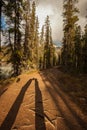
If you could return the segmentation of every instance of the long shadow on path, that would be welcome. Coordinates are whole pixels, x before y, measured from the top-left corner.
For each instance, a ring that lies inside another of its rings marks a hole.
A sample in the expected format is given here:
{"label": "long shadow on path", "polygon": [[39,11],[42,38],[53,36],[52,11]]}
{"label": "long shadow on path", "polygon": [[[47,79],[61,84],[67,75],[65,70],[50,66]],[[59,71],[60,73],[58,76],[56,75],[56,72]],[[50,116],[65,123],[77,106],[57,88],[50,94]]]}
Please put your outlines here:
{"label": "long shadow on path", "polygon": [[0,130],[10,130],[16,118],[18,112],[21,104],[23,100],[24,96],[25,93],[31,83],[32,79],[30,79],[22,88],[19,94],[11,108],[7,115],[0,128]]}
{"label": "long shadow on path", "polygon": [[[67,115],[66,117],[66,115],[62,109],[61,105],[58,101],[58,99],[57,101],[51,89],[48,89],[48,85],[46,84],[46,80],[50,82],[49,83],[53,86],[53,89],[58,95],[65,104],[68,110],[72,116],[76,121],[79,126],[80,127],[82,127],[79,129],[86,130],[87,130],[87,126],[86,122],[82,119],[81,118],[81,117],[77,115],[77,114],[74,110],[70,105],[69,102],[67,102],[66,98],[65,98],[63,93],[61,92],[63,92],[60,86],[62,84],[57,83],[57,82],[54,77],[55,77],[55,73],[53,72],[51,72],[49,78],[46,73],[44,73],[40,74],[44,82],[47,87],[47,89],[52,97],[55,103],[61,114],[64,118],[66,120],[64,120],[66,125],[66,127],[67,125],[70,130],[72,130],[70,129],[74,130],[79,128],[73,128],[77,126],[74,126],[71,118],[69,119]],[[43,78],[44,76],[45,78],[46,79]],[[58,88],[56,87],[59,86]]]}
{"label": "long shadow on path", "polygon": [[35,79],[35,129],[38,130],[46,130],[45,121],[44,115],[43,104],[41,90],[40,92],[39,85],[37,79]]}

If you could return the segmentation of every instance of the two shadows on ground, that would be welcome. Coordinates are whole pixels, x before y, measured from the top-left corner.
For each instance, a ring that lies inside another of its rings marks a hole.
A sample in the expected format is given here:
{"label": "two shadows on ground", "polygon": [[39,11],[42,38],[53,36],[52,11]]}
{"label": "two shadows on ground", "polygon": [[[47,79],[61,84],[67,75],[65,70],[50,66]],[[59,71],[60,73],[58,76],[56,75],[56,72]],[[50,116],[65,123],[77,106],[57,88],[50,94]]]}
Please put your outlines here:
{"label": "two shadows on ground", "polygon": [[11,130],[12,127],[14,123],[20,107],[24,97],[25,93],[29,87],[32,81],[33,80],[35,80],[35,130],[46,130],[44,115],[43,104],[41,90],[40,92],[38,80],[36,79],[30,79],[22,88],[20,92],[12,106],[5,119],[1,125],[0,130]]}

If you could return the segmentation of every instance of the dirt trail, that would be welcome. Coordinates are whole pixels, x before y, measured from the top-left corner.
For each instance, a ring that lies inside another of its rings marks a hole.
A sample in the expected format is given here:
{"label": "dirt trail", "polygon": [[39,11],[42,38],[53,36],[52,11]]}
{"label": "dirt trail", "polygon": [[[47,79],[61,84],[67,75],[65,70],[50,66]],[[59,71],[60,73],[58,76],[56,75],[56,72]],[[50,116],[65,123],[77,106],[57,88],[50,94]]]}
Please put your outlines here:
{"label": "dirt trail", "polygon": [[58,81],[58,80],[56,76],[59,74],[60,76],[60,71],[59,71],[55,68],[53,69],[51,69],[40,72],[36,72],[32,74],[28,74],[22,75],[12,84],[9,86],[8,90],[3,93],[0,98],[0,130],[87,130],[87,116],[83,114],[79,107],[73,102],[71,101],[70,97],[63,92],[60,87],[61,84]]}

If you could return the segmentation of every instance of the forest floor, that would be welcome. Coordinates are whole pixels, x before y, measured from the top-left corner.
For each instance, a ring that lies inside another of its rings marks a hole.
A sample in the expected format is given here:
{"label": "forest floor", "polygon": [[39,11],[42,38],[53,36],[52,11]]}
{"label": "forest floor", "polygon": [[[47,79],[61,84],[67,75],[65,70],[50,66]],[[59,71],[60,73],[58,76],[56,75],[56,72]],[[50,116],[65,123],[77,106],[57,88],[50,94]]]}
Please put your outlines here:
{"label": "forest floor", "polygon": [[75,76],[65,73],[62,71],[57,67],[54,68],[38,72],[37,70],[36,72],[23,74],[16,78],[15,80],[13,79],[10,84],[5,84],[7,83],[2,84],[0,88],[0,130],[87,130],[87,80],[87,76]]}

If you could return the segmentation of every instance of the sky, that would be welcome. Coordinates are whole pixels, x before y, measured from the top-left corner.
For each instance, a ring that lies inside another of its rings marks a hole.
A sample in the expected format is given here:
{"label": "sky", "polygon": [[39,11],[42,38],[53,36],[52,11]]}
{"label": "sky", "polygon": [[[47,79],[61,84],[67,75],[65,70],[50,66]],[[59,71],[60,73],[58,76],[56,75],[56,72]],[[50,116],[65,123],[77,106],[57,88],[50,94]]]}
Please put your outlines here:
{"label": "sky", "polygon": [[[61,42],[63,37],[63,15],[62,17],[63,9],[63,0],[36,0],[37,2],[37,10],[36,12],[38,16],[40,24],[39,27],[40,25],[40,30],[42,25],[43,25],[47,15],[49,15],[50,19],[50,23],[52,28],[52,34],[54,43],[55,42]],[[85,24],[86,24],[87,21],[85,17],[87,13],[87,0],[79,0],[79,2],[77,6],[77,8],[78,6],[80,11],[79,16],[79,22],[78,22],[81,26],[83,30]]]}
{"label": "sky", "polygon": [[1,20],[1,28],[4,29],[6,28],[6,24],[5,19],[2,15]]}

